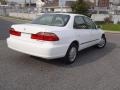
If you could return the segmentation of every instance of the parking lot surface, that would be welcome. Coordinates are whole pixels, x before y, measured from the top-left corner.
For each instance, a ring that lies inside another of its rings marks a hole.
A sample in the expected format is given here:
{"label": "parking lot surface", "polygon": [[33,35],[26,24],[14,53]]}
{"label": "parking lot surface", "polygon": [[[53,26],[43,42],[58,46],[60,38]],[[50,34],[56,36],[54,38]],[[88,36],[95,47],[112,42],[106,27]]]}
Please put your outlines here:
{"label": "parking lot surface", "polygon": [[3,20],[0,20],[0,90],[120,90],[120,34],[116,34],[106,33],[107,41],[107,46],[103,49],[99,49],[92,47],[84,50],[79,53],[77,60],[74,64],[70,65],[66,65],[64,64],[62,59],[50,60],[46,60],[39,58],[32,57],[28,55],[17,52],[12,50],[8,48],[6,43],[6,39],[8,36],[8,32],[7,28],[8,28],[14,23],[12,22],[7,21]]}

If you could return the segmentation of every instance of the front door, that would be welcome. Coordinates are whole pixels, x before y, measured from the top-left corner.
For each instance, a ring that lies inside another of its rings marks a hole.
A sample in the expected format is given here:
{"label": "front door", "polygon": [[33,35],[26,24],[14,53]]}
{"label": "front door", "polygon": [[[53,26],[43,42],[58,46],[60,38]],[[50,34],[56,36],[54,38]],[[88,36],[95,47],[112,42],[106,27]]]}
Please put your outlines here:
{"label": "front door", "polygon": [[101,36],[99,35],[101,35],[100,32],[96,26],[96,25],[90,18],[86,17],[84,17],[84,19],[89,29],[91,29],[91,38],[93,42],[91,43],[94,44],[98,43],[98,41],[99,41]]}

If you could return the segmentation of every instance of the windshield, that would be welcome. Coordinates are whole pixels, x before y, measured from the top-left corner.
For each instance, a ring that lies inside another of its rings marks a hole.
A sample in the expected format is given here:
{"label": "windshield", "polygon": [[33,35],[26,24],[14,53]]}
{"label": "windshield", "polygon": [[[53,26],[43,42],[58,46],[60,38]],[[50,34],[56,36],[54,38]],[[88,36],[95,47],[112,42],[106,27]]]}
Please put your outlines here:
{"label": "windshield", "polygon": [[60,26],[60,27],[64,26],[68,23],[70,16],[69,15],[57,14],[44,14],[31,22],[33,23],[31,24],[38,24],[42,25],[55,26]]}

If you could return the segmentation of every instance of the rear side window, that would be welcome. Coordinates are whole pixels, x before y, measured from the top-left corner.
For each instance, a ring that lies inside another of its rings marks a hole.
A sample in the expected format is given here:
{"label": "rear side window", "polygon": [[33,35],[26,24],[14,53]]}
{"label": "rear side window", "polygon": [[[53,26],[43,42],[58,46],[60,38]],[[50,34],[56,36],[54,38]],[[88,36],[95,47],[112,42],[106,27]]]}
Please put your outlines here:
{"label": "rear side window", "polygon": [[76,29],[86,29],[87,27],[85,22],[82,16],[75,16],[74,21],[74,25],[72,26]]}

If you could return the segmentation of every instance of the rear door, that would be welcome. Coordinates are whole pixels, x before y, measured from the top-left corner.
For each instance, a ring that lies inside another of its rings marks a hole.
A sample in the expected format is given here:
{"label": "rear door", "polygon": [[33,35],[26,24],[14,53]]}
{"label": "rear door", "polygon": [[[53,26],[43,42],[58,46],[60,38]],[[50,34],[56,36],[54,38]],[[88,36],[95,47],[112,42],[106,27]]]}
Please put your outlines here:
{"label": "rear door", "polygon": [[91,29],[88,29],[88,28],[83,16],[75,16],[74,18],[74,22],[73,27],[75,31],[76,36],[78,39],[80,45],[80,49],[83,49],[89,46],[90,41],[92,40],[91,35]]}

